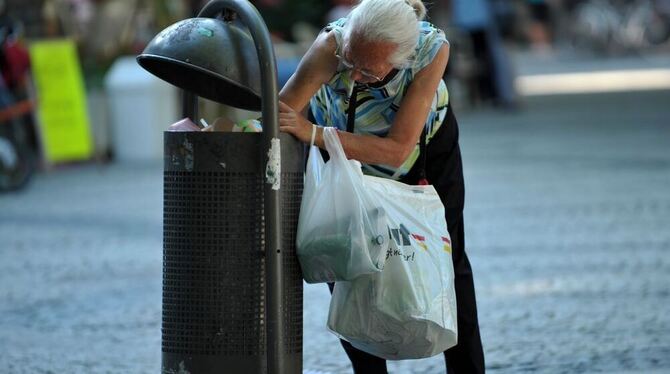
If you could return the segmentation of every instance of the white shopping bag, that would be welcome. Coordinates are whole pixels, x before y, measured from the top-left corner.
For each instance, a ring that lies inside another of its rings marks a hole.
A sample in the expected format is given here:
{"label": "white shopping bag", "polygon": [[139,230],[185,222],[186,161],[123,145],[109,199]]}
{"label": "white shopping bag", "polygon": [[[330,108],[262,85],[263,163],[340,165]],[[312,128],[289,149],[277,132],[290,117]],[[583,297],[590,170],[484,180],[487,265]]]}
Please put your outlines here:
{"label": "white shopping bag", "polygon": [[385,210],[374,197],[363,185],[363,175],[358,162],[347,160],[335,130],[327,127],[324,131],[324,137],[330,156],[329,162],[325,164],[317,147],[312,145],[310,149],[300,212],[296,243],[298,257],[305,281],[309,283],[330,282],[355,279],[362,275],[378,272],[383,269],[388,243],[388,230]]}
{"label": "white shopping bag", "polygon": [[387,236],[388,240],[384,246],[385,264],[382,272],[360,277],[350,282],[337,282],[332,296],[328,320],[328,328],[341,338],[348,341],[355,347],[376,356],[393,360],[423,358],[438,354],[457,344],[457,314],[450,238],[447,230],[443,206],[433,186],[412,186],[390,180],[369,176],[365,176],[364,181],[365,190],[373,195],[378,205],[384,207],[388,227]]}

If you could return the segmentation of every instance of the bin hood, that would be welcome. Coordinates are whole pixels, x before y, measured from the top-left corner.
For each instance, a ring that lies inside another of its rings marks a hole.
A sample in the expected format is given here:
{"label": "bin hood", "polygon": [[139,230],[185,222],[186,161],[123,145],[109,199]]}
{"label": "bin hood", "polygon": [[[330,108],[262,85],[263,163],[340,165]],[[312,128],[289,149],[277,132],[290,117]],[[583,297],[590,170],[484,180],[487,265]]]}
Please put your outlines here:
{"label": "bin hood", "polygon": [[220,103],[247,110],[257,111],[261,109],[261,90],[259,62],[253,39],[240,23],[214,18],[190,18],[178,22],[170,26],[157,35],[137,58],[138,63],[146,70],[169,83],[200,96]]}

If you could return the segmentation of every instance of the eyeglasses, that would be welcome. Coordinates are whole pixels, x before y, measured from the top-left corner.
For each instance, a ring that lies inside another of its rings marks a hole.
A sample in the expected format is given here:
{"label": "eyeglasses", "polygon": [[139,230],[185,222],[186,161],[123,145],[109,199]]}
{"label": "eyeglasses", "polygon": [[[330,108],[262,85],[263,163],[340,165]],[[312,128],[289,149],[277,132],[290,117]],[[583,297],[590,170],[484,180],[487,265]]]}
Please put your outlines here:
{"label": "eyeglasses", "polygon": [[335,56],[339,61],[347,70],[351,70],[359,72],[365,78],[373,80],[377,82],[380,82],[384,79],[375,75],[364,70],[359,69],[357,68],[350,62],[336,52]]}

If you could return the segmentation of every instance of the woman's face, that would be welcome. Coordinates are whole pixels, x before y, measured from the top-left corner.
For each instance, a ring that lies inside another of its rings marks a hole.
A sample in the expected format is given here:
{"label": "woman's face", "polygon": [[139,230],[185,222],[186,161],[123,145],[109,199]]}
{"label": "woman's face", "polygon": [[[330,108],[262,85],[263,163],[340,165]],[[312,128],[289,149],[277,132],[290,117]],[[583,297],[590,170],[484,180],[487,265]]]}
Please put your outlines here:
{"label": "woman's face", "polygon": [[388,62],[391,56],[397,47],[394,43],[376,41],[372,42],[356,38],[352,36],[351,40],[344,43],[342,50],[342,55],[338,57],[341,63],[351,71],[351,78],[357,82],[364,83],[375,83],[382,80],[393,70],[394,66]]}

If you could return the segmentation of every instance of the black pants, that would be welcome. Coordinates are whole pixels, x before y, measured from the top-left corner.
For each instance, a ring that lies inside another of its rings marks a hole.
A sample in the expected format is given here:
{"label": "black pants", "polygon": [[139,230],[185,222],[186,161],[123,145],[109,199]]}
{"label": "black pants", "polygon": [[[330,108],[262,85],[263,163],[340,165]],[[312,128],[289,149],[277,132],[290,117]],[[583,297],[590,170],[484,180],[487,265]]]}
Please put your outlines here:
{"label": "black pants", "polygon": [[[449,107],[447,117],[436,134],[430,141],[427,147],[426,172],[428,181],[435,186],[445,208],[446,220],[452,243],[452,256],[455,274],[455,287],[457,302],[458,345],[444,352],[447,373],[470,374],[484,373],[484,358],[478,323],[475,292],[471,267],[464,249],[464,232],[463,219],[464,197],[464,183],[460,150],[458,142],[459,135],[457,122],[451,108]],[[351,361],[355,374],[387,374],[386,360],[356,349],[348,342],[341,340],[342,345]],[[420,162],[418,162],[403,179],[403,183],[414,184],[419,180]],[[332,294],[333,285],[328,284]]]}
{"label": "black pants", "polygon": [[[491,100],[495,101],[498,97],[498,91],[496,86],[495,77],[496,66],[492,55],[490,43],[490,33],[485,29],[471,30],[469,34],[472,44],[474,56],[479,66],[476,78],[479,99],[486,101]],[[471,97],[471,101],[475,99]]]}

